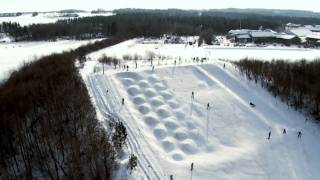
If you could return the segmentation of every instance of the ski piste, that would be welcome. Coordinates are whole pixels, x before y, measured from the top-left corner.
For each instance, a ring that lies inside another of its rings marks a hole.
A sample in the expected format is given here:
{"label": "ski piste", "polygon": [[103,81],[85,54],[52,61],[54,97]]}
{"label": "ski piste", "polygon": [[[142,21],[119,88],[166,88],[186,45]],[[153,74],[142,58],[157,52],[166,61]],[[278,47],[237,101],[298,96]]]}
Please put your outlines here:
{"label": "ski piste", "polygon": [[[121,70],[109,68],[104,76],[100,71],[84,76],[98,112],[102,112],[103,121],[110,115],[119,118],[128,129],[128,149],[138,156],[139,166],[136,173],[131,174],[133,179],[169,179],[170,175],[175,179],[190,179],[190,165],[192,161],[196,164],[192,173],[193,179],[315,179],[320,176],[317,167],[320,167],[319,155],[320,147],[317,142],[320,136],[319,131],[319,126],[311,121],[305,121],[305,116],[301,113],[288,108],[286,104],[275,98],[264,89],[243,77],[231,63],[214,59],[202,64],[183,59],[181,64],[175,65],[173,60],[155,66],[154,71],[147,61],[138,61],[138,69]],[[303,131],[302,139],[297,138],[297,131]],[[210,103],[211,110],[208,117],[207,103]],[[272,131],[271,140],[266,139],[270,130]],[[194,100],[190,100],[191,91],[194,91]],[[125,104],[121,105],[121,98],[125,98]],[[99,63],[95,63],[93,67],[99,67]],[[282,134],[285,127],[287,134]],[[136,65],[128,63],[131,68]],[[208,140],[205,139],[208,129]],[[117,51],[115,45],[112,51]],[[250,102],[256,105],[251,107]],[[207,118],[209,123],[207,128]]]}

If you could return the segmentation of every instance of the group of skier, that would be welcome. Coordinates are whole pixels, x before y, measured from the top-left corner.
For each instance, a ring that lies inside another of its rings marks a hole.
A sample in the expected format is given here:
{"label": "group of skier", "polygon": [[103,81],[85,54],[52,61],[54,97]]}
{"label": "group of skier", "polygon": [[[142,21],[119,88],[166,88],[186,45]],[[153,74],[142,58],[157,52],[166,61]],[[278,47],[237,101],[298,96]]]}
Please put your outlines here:
{"label": "group of skier", "polygon": [[[302,135],[302,133],[303,132],[299,131],[297,133],[297,138],[300,139],[301,139]],[[270,140],[271,138],[271,131],[269,131],[267,139]],[[287,132],[285,128],[284,128],[282,132],[284,134],[288,133]]]}
{"label": "group of skier", "polygon": [[[192,91],[191,95],[191,99],[194,100],[195,98],[194,91]],[[207,103],[207,110],[211,109],[210,108],[210,103]]]}

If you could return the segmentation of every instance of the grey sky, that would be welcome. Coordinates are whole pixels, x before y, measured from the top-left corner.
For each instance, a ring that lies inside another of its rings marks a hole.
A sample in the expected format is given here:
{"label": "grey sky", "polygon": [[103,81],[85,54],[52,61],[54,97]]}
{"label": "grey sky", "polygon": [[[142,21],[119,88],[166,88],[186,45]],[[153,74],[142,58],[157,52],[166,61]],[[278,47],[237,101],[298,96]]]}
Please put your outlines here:
{"label": "grey sky", "polygon": [[109,10],[119,8],[140,8],[163,9],[168,8],[191,9],[204,9],[227,8],[233,7],[236,8],[255,8],[278,9],[287,9],[310,10],[320,12],[319,0],[156,0],[113,0],[115,1],[107,0],[0,0],[0,12],[25,11],[46,11],[50,10],[73,9],[77,9],[90,10],[100,8]]}

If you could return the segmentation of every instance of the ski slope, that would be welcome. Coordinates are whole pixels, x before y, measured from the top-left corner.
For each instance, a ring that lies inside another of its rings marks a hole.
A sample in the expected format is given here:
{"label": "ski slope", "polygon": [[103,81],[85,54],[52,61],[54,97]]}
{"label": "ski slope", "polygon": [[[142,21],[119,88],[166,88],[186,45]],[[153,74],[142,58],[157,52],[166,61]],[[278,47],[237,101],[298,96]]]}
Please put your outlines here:
{"label": "ski slope", "polygon": [[[177,65],[172,61],[156,66],[153,72],[150,65],[142,61],[138,63],[138,69],[120,70],[109,69],[104,76],[101,71],[96,71],[101,66],[95,61],[89,61],[81,71],[98,112],[99,120],[104,121],[110,114],[117,117],[126,125],[128,132],[128,150],[138,156],[139,168],[132,174],[131,179],[169,179],[169,175],[173,175],[173,179],[238,179],[242,180],[253,179],[318,179],[320,175],[318,168],[320,164],[320,146],[318,142],[320,138],[320,130],[318,125],[311,120],[305,121],[306,117],[301,113],[291,110],[283,103],[273,97],[258,85],[248,81],[238,73],[231,64],[214,59],[209,61],[205,64],[195,64],[191,62],[182,62]],[[195,169],[191,175],[190,166],[193,161]],[[302,131],[302,139],[297,138],[297,131]],[[249,106],[249,102],[253,102],[257,106],[254,108]],[[267,140],[268,131],[272,132],[271,139]],[[121,105],[121,98],[125,98],[125,104]],[[195,94],[194,101],[191,97],[192,90]],[[283,128],[287,130],[287,134],[282,134]],[[118,47],[127,47],[127,42]],[[115,47],[107,48],[111,51]],[[207,103],[211,105],[207,110]],[[222,68],[225,63],[227,68]],[[94,57],[94,54],[88,56]]]}

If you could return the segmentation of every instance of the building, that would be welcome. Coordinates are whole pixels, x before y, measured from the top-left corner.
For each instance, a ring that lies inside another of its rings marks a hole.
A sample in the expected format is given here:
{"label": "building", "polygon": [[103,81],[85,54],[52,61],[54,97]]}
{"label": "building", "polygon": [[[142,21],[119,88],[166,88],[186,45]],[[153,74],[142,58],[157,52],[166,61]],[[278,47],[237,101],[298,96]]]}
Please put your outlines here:
{"label": "building", "polygon": [[227,37],[235,42],[242,43],[252,43],[250,42],[258,43],[262,43],[271,42],[274,40],[275,36],[275,32],[269,29],[265,30],[254,30],[244,29],[241,29],[237,30],[230,30]]}
{"label": "building", "polygon": [[252,36],[251,38],[250,34],[241,34],[239,35],[235,35],[235,40],[234,38],[235,42],[244,43],[248,43],[252,42]]}
{"label": "building", "polygon": [[276,38],[275,34],[277,33],[271,30],[253,30],[255,31],[251,31],[250,34],[252,38],[252,40],[253,42],[258,44],[265,43],[270,43],[274,42],[274,41]]}
{"label": "building", "polygon": [[295,35],[291,35],[284,33],[279,33],[275,35],[276,37],[275,41],[276,43],[280,43],[288,46],[292,44],[299,44],[301,43],[301,39],[297,36]]}
{"label": "building", "polygon": [[287,31],[291,31],[289,30],[296,29],[302,27],[302,25],[301,24],[287,23],[285,29]]}

